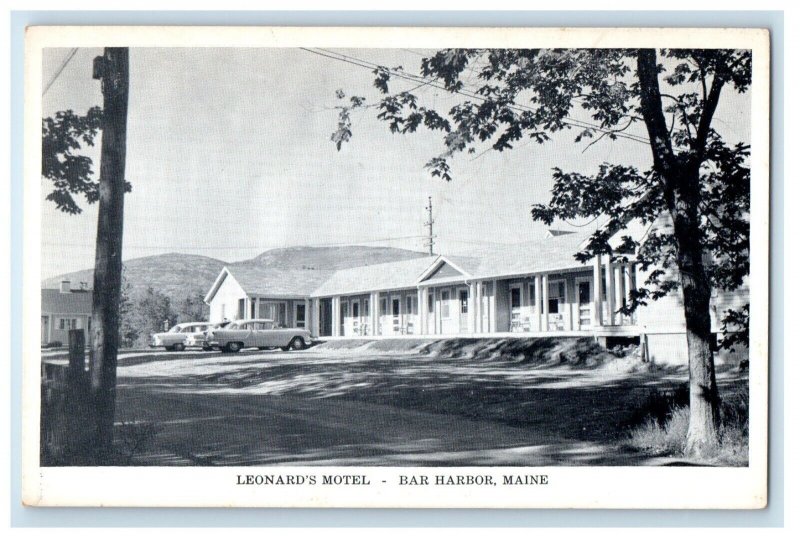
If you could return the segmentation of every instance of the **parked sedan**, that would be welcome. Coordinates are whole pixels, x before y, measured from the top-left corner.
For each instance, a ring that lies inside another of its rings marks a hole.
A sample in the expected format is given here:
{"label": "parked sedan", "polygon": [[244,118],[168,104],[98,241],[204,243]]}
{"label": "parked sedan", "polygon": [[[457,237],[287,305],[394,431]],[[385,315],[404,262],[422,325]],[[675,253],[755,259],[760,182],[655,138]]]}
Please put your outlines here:
{"label": "parked sedan", "polygon": [[183,351],[187,346],[187,337],[197,334],[201,334],[212,324],[205,322],[194,322],[192,323],[181,323],[174,326],[167,332],[153,334],[151,337],[150,346],[154,348],[163,347],[169,351]]}
{"label": "parked sedan", "polygon": [[277,328],[273,320],[267,319],[234,321],[223,328],[209,330],[207,344],[211,347],[218,348],[227,352],[236,352],[246,347],[256,347],[260,349],[280,348],[286,351],[290,349],[295,350],[301,350],[312,344],[310,333],[306,330],[290,328]]}
{"label": "parked sedan", "polygon": [[185,342],[186,347],[200,347],[205,351],[210,351],[214,349],[209,344],[209,333],[214,330],[220,329],[226,326],[231,322],[227,321],[224,321],[219,323],[209,324],[205,327],[203,331],[194,332],[188,335]]}

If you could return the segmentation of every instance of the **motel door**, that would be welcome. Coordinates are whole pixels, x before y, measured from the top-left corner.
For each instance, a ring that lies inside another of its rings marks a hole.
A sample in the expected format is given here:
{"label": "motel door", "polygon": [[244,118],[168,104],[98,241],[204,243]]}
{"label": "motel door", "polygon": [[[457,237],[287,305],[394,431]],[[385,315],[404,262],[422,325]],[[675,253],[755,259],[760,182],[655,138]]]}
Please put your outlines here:
{"label": "motel door", "polygon": [[319,302],[319,336],[332,336],[332,299],[321,299]]}
{"label": "motel door", "polygon": [[512,332],[521,331],[522,329],[522,290],[521,286],[517,285],[509,288],[510,319],[510,327]]}
{"label": "motel door", "polygon": [[566,283],[562,280],[550,281],[548,284],[548,290],[549,294],[548,301],[548,329],[552,331],[561,331],[565,330],[566,315]]}
{"label": "motel door", "polygon": [[396,334],[401,332],[401,301],[399,296],[392,296],[391,301],[392,330],[392,332]]}
{"label": "motel door", "polygon": [[590,278],[578,279],[576,283],[578,300],[578,330],[587,330],[591,328],[592,322],[593,304],[592,300],[593,292],[592,287],[592,282]]}
{"label": "motel door", "polygon": [[362,327],[360,311],[360,300],[357,299],[353,301],[351,309],[353,322],[353,335],[363,335]]}
{"label": "motel door", "polygon": [[468,332],[469,299],[469,291],[465,289],[461,289],[459,292],[459,324],[460,332]]}

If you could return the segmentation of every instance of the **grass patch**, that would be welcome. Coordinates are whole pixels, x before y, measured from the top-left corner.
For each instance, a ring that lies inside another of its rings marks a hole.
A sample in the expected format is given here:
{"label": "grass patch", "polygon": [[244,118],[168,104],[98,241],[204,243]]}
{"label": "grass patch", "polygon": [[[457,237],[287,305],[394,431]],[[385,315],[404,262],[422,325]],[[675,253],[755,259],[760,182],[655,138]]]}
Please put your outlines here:
{"label": "grass patch", "polygon": [[[677,393],[650,397],[640,411],[645,417],[642,423],[632,429],[628,443],[632,448],[654,456],[686,457],[686,441],[689,425],[689,406],[681,402],[683,396]],[[746,384],[742,384],[731,391],[721,405],[720,412],[721,421],[717,447],[713,454],[698,463],[728,466],[747,466],[749,446],[749,417],[748,392]]]}

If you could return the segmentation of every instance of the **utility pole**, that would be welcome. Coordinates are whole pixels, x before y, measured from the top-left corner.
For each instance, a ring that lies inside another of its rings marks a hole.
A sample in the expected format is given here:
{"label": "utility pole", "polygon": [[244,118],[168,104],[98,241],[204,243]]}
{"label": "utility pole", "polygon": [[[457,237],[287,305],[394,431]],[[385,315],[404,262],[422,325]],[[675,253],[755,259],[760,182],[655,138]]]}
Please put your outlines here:
{"label": "utility pole", "polygon": [[433,249],[434,245],[434,240],[433,227],[434,221],[432,215],[432,203],[430,195],[428,198],[428,205],[426,208],[428,212],[428,219],[425,224],[428,228],[428,238],[427,243],[429,254],[432,256],[434,253]]}
{"label": "utility pole", "polygon": [[129,83],[129,48],[104,48],[104,55],[94,58],[93,78],[101,81],[103,98],[102,137],[99,186],[99,208],[94,272],[90,372],[90,397],[94,412],[91,425],[94,435],[93,459],[102,464],[112,454],[117,358],[119,334],[119,306],[121,287],[122,263],[121,259],[125,184],[126,138]]}

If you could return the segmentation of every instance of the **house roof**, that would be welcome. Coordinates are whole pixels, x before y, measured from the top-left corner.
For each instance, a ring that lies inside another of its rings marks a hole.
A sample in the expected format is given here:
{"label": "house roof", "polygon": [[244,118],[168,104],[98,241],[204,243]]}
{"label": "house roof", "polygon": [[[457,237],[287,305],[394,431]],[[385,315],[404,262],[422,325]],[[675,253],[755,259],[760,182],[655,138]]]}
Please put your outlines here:
{"label": "house roof", "polygon": [[222,283],[228,275],[232,276],[248,295],[254,295],[278,298],[299,298],[308,297],[319,285],[330,277],[333,271],[325,270],[297,269],[279,269],[262,267],[251,264],[244,265],[228,266],[224,267],[205,299],[207,303],[213,298]]}
{"label": "house roof", "polygon": [[415,288],[417,280],[420,276],[439,257],[424,257],[413,259],[338,270],[313,292],[313,296],[353,295],[374,291],[407,288]]}
{"label": "house roof", "polygon": [[58,289],[41,289],[41,310],[43,314],[65,314],[88,315],[92,315],[92,299],[93,295],[90,290],[74,290],[68,293],[63,293]]}

